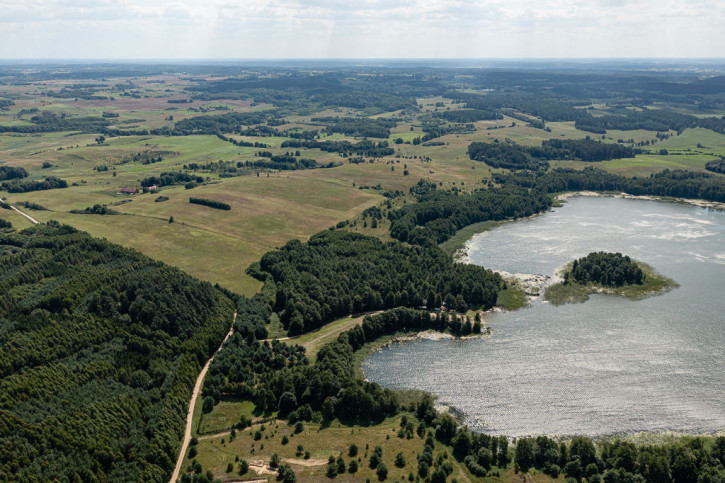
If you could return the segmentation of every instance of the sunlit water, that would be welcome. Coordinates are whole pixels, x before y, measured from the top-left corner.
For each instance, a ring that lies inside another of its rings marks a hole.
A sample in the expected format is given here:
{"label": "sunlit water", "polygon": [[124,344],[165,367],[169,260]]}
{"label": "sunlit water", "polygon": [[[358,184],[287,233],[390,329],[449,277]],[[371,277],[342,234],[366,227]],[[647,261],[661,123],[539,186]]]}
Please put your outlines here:
{"label": "sunlit water", "polygon": [[430,341],[420,340],[395,345],[369,357],[362,366],[367,377],[387,387],[424,389],[439,395],[439,400],[464,412],[467,424],[475,430],[508,435],[543,434],[558,435],[581,434],[597,435],[641,431],[711,432],[725,429],[725,213],[685,205],[639,200],[579,197],[543,216],[502,226],[490,232],[478,234],[468,243],[471,262],[511,273],[551,274],[564,263],[593,251],[619,251],[643,261],[681,285],[667,294],[638,301],[603,295],[592,296],[588,302],[558,307],[536,300],[531,307],[514,312],[493,314],[486,320],[495,333],[488,339]]}

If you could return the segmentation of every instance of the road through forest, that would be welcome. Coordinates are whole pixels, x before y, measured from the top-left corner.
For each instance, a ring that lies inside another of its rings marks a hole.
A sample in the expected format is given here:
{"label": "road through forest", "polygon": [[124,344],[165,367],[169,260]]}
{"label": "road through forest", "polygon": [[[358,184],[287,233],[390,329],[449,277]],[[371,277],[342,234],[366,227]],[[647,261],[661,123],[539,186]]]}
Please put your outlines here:
{"label": "road through forest", "polygon": [[237,313],[235,310],[231,328],[215,353],[205,364],[198,376],[191,397],[187,417],[185,432],[180,451],[174,471],[169,481],[171,483],[175,483],[179,476],[181,468],[191,437],[193,416],[196,402],[202,386],[205,376],[214,357],[222,348],[224,344],[234,332],[234,322],[236,321]]}

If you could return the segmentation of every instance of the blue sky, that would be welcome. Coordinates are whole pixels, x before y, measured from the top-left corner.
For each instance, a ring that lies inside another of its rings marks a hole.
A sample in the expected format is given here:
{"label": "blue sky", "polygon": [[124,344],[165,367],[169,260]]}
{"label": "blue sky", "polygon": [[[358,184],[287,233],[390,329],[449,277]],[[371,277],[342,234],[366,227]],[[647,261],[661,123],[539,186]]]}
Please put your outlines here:
{"label": "blue sky", "polygon": [[706,0],[377,0],[205,0],[0,0],[0,58],[126,59],[243,58],[627,58],[639,57],[708,58],[725,57],[725,2]]}

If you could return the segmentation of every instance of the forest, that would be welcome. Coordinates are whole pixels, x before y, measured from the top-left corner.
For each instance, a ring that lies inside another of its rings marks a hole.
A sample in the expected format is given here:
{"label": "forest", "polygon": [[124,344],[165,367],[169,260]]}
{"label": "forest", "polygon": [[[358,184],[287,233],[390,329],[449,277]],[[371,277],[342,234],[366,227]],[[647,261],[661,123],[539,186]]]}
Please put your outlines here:
{"label": "forest", "polygon": [[500,275],[478,266],[456,263],[436,245],[407,247],[398,242],[383,243],[379,239],[344,231],[326,231],[313,236],[306,244],[293,240],[277,251],[267,253],[260,261],[260,270],[269,274],[276,285],[276,293],[273,307],[291,336],[310,331],[337,318],[350,314],[399,307],[439,307],[445,302],[467,308],[469,304],[489,308],[495,305],[498,292],[504,286]]}
{"label": "forest", "polygon": [[507,174],[499,173],[493,174],[498,183],[509,183],[542,191],[546,193],[555,193],[584,190],[599,191],[619,191],[634,195],[648,195],[697,199],[719,202],[725,202],[725,178],[714,174],[684,170],[664,170],[646,177],[627,177],[610,173],[593,167],[588,167],[582,170],[559,168],[544,173],[520,172]]}
{"label": "forest", "polygon": [[86,133],[96,133],[101,132],[111,123],[103,117],[73,117],[62,115],[47,111],[42,111],[41,113],[30,118],[31,126],[23,125],[10,126],[0,125],[0,132],[29,133],[38,133],[68,131],[78,131]]}
{"label": "forest", "polygon": [[52,221],[26,230],[0,235],[0,344],[0,469],[1,481],[166,481],[176,459],[191,390],[201,365],[217,347],[232,321],[233,303],[227,296],[210,285],[145,256]]}
{"label": "forest", "polygon": [[482,189],[476,192],[460,194],[456,192],[436,189],[436,184],[422,180],[410,191],[416,194],[417,202],[389,212],[391,237],[411,244],[427,246],[444,242],[458,230],[470,224],[485,221],[498,221],[529,216],[549,209],[552,205],[551,197],[544,192],[523,189],[512,184],[496,188]]}
{"label": "forest", "polygon": [[620,287],[626,284],[644,284],[645,275],[641,268],[628,256],[624,256],[620,253],[594,252],[573,262],[571,269],[564,274],[564,283],[571,281],[583,284],[592,283],[609,287]]}
{"label": "forest", "polygon": [[534,147],[523,146],[513,142],[500,142],[496,139],[494,143],[473,142],[469,145],[467,153],[472,160],[482,161],[491,166],[496,168],[537,170],[549,168],[548,160],[577,160],[595,162],[624,158],[633,158],[642,151],[633,148],[612,143],[604,143],[587,138],[578,140],[558,139],[544,140],[540,147]]}
{"label": "forest", "polygon": [[602,134],[611,129],[624,131],[641,129],[650,131],[665,132],[670,130],[681,132],[688,128],[702,127],[720,133],[725,133],[725,119],[714,117],[707,117],[701,118],[689,115],[663,110],[647,110],[641,111],[625,110],[618,114],[598,117],[590,116],[575,120],[575,128],[587,131]]}

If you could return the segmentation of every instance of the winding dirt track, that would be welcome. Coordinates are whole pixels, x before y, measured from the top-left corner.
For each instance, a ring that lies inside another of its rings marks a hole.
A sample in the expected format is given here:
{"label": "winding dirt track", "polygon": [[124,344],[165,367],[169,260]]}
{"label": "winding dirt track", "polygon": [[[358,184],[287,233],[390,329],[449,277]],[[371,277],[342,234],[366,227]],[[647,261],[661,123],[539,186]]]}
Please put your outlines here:
{"label": "winding dirt track", "polygon": [[174,471],[169,481],[171,483],[175,483],[179,476],[183,461],[186,454],[191,437],[192,427],[192,422],[196,401],[200,392],[205,376],[214,357],[222,348],[224,344],[234,331],[234,322],[236,321],[237,313],[235,310],[233,318],[233,322],[230,330],[215,353],[205,364],[198,376],[192,393],[187,416],[185,432],[181,448]]}

